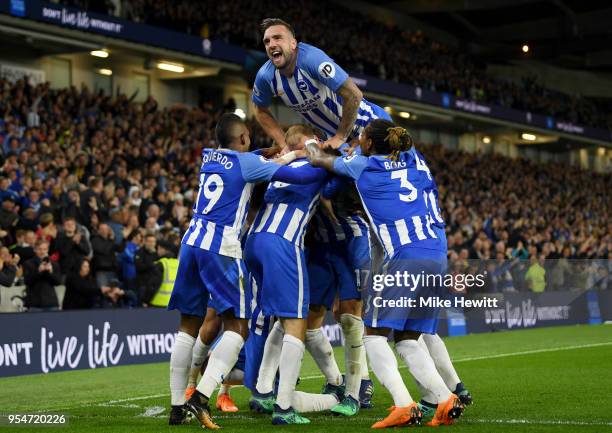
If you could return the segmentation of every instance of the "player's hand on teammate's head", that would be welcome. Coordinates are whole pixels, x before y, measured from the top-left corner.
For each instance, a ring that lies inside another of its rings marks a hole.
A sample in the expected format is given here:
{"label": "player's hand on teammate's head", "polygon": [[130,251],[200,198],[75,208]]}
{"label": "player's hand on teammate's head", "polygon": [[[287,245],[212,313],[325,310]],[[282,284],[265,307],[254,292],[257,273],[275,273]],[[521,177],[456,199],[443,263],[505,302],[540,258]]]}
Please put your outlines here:
{"label": "player's hand on teammate's head", "polygon": [[299,149],[294,151],[296,156],[296,159],[309,157],[308,156],[308,153],[306,149],[305,148],[303,149]]}
{"label": "player's hand on teammate's head", "polygon": [[313,140],[311,141],[309,140],[305,145],[304,151],[305,149],[307,153],[307,157],[310,159],[315,156],[319,154],[320,154],[321,150],[319,145],[320,144]]}
{"label": "player's hand on teammate's head", "polygon": [[325,147],[330,147],[334,149],[338,149],[339,148],[344,144],[345,140],[340,137],[336,136],[334,136],[324,142],[323,145]]}

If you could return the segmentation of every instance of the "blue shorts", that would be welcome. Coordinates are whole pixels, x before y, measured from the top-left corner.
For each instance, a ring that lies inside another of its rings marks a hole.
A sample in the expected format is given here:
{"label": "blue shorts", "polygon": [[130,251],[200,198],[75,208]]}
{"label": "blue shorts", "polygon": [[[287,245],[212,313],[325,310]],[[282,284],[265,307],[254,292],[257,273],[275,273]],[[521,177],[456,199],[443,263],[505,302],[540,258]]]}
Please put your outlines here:
{"label": "blue shorts", "polygon": [[[446,251],[409,247],[403,247],[397,251],[390,260],[386,259],[383,265],[381,275],[391,276],[408,274],[422,278],[415,285],[414,280],[401,278],[399,282],[395,279],[390,282],[384,282],[380,278],[377,284],[373,284],[368,287],[365,303],[365,312],[364,322],[367,326],[375,328],[390,328],[396,330],[415,331],[432,334],[437,333],[439,309],[435,304],[435,299],[446,297],[442,281],[447,269],[447,262]],[[426,303],[429,298],[434,300],[434,305]],[[408,302],[414,302],[415,307],[410,307]],[[422,281],[426,276],[430,276],[426,282]]]}
{"label": "blue shorts", "polygon": [[246,241],[245,257],[249,270],[257,286],[259,304],[266,316],[275,316],[285,318],[306,318],[308,313],[309,299],[309,282],[304,251],[299,247],[276,234],[259,232],[250,235]]}
{"label": "blue shorts", "polygon": [[341,243],[337,245],[327,244],[319,244],[308,252],[308,273],[310,285],[310,303],[313,305],[322,305],[331,311],[336,294],[339,293],[339,297],[341,301],[350,300],[361,300],[361,295],[358,285],[356,269],[352,268],[348,258],[346,243]]}
{"label": "blue shorts", "polygon": [[211,308],[213,308],[217,313],[218,308],[219,308],[212,297],[213,296],[209,297],[208,306],[206,307]]}
{"label": "blue shorts", "polygon": [[195,247],[183,244],[180,251],[179,260],[179,265],[173,291],[168,306],[168,310],[177,309],[183,314],[205,317],[209,296],[214,300],[214,306],[218,315],[232,308],[236,318],[250,318],[250,308],[252,297],[252,292],[247,270],[243,260],[221,255]]}
{"label": "blue shorts", "polygon": [[346,257],[350,267],[357,277],[357,285],[360,292],[364,290],[367,286],[367,282],[371,272],[372,263],[371,258],[370,240],[369,236],[358,236],[348,239],[346,246]]}

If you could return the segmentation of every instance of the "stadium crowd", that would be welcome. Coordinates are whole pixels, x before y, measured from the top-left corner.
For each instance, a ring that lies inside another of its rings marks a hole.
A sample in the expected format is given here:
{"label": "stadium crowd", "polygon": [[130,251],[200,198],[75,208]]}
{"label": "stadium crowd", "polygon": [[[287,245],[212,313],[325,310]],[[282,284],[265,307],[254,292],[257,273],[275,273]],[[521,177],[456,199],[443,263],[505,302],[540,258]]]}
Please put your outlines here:
{"label": "stadium crowd", "polygon": [[132,0],[124,2],[117,0],[62,0],[61,3],[83,9],[125,17],[130,20],[225,41],[249,48],[263,49],[258,26],[264,10],[266,16],[281,16],[295,27],[300,40],[320,47],[347,70],[397,82],[402,82],[440,92],[447,92],[462,98],[553,116],[563,121],[609,129],[612,125],[611,106],[577,95],[570,95],[548,89],[531,77],[526,77],[520,82],[497,79],[486,75],[486,66],[462,50],[432,40],[418,30],[410,31],[388,26],[331,2],[311,1],[291,2],[291,7],[285,2],[267,0],[256,2],[237,0],[233,2],[173,0]]}
{"label": "stadium crowd", "polygon": [[536,164],[524,159],[514,159],[492,154],[472,154],[446,149],[440,145],[420,147],[440,187],[440,203],[448,226],[447,233],[450,261],[458,269],[488,272],[487,291],[527,290],[537,291],[582,288],[612,288],[610,253],[612,249],[612,224],[609,194],[612,178],[610,174],[601,175],[556,163]]}
{"label": "stadium crowd", "polygon": [[[141,105],[120,94],[115,99],[82,87],[53,90],[46,84],[32,86],[23,80],[12,83],[0,78],[0,285],[26,284],[26,304],[31,310],[59,308],[53,287],[63,282],[67,286],[64,308],[147,306],[161,278],[158,261],[162,257],[175,257],[191,216],[190,207],[198,188],[197,170],[202,147],[214,146],[211,132],[219,115],[232,104],[217,108],[204,101],[198,109],[181,106],[161,109],[152,97]],[[422,147],[440,187],[441,203],[446,218],[450,258],[457,262],[478,259],[504,260],[529,259],[538,263],[543,259],[608,259],[612,243],[612,222],[608,195],[612,177],[555,165],[536,165],[521,159],[514,160],[494,155],[469,154],[436,146]],[[269,144],[263,133],[250,121],[255,147]],[[603,288],[609,287],[609,273],[590,279],[589,284]],[[514,289],[539,287],[515,284]]]}

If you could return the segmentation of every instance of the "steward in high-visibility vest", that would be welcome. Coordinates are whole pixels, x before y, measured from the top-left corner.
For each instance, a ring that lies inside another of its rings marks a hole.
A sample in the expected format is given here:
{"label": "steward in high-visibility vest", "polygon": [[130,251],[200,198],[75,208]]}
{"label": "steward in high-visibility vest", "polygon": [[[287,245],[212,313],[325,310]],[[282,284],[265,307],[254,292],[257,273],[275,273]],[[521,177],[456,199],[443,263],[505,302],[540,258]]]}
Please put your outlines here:
{"label": "steward in high-visibility vest", "polygon": [[161,280],[155,293],[148,304],[155,307],[167,307],[174,285],[176,279],[179,261],[176,257],[176,247],[169,242],[164,241],[160,241],[158,245],[158,253],[161,258],[155,262],[158,269],[159,274],[161,274]]}

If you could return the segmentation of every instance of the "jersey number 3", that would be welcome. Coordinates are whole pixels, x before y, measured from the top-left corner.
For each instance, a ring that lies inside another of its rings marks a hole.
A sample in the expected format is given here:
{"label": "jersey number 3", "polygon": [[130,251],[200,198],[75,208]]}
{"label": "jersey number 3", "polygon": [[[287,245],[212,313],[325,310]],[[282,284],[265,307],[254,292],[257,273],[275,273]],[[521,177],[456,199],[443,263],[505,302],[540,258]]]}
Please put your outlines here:
{"label": "jersey number 3", "polygon": [[408,180],[408,172],[408,169],[399,170],[391,172],[391,179],[400,179],[400,187],[409,190],[408,194],[399,193],[399,200],[406,202],[410,202],[414,201],[417,197],[418,193],[416,188]]}

